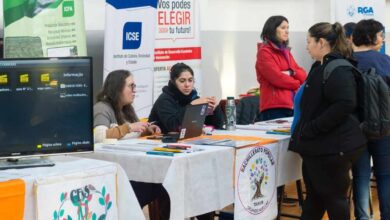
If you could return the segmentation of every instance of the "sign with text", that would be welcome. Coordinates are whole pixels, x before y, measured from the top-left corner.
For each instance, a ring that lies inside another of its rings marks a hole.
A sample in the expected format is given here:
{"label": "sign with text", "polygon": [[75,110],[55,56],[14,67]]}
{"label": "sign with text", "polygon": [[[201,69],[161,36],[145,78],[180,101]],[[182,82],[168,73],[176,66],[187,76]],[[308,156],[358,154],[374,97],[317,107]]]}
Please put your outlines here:
{"label": "sign with text", "polygon": [[278,150],[277,143],[270,143],[272,144],[260,145],[256,144],[250,147],[241,148],[236,150],[235,173],[235,196],[234,219],[239,220],[262,219],[275,219],[277,216],[277,198],[276,182],[277,174],[276,174]]}
{"label": "sign with text", "polygon": [[82,174],[80,173],[74,175],[70,174],[62,176],[62,178],[50,177],[43,177],[35,182],[37,205],[37,219],[40,220],[54,219],[52,220],[73,219],[99,219],[114,220],[118,219],[117,196],[117,184],[116,173],[117,171],[115,167],[103,167],[98,171],[86,172]]}
{"label": "sign with text", "polygon": [[84,16],[83,1],[67,0],[50,0],[46,1],[30,0],[3,0],[4,16],[4,57],[10,58],[53,57],[78,56],[87,56]]}
{"label": "sign with text", "polygon": [[106,19],[105,36],[104,59],[104,78],[112,71],[120,69],[130,70],[134,77],[135,83],[137,84],[136,97],[133,105],[139,117],[148,117],[150,111],[152,106],[153,80],[153,65],[156,19],[156,14],[157,0],[144,0],[134,1],[112,0],[106,0]]}
{"label": "sign with text", "polygon": [[[358,22],[363,19],[374,19],[380,22],[385,26],[386,15],[385,17],[386,1],[384,0],[339,0],[335,1],[333,3],[334,9],[333,7],[335,17],[335,21],[339,22],[343,25],[349,22]],[[381,52],[385,53],[385,42],[381,48]]]}
{"label": "sign with text", "polygon": [[199,17],[199,0],[161,0],[158,2],[156,40],[154,72],[154,100],[156,100],[161,93],[163,87],[167,85],[169,80],[169,71],[172,65],[178,62],[183,62],[190,66],[194,71],[196,82],[196,87],[199,93],[201,90],[201,80],[200,65],[201,55]]}

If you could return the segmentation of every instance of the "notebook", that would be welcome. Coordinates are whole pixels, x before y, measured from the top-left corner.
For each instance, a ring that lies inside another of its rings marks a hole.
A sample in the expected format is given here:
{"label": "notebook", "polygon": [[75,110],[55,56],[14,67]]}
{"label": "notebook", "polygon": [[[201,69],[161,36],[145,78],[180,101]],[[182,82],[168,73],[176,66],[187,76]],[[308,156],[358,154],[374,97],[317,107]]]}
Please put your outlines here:
{"label": "notebook", "polygon": [[206,116],[207,116],[207,112],[208,104],[206,103],[204,104],[192,105],[188,105],[185,112],[181,127],[179,139],[184,139],[189,138],[196,137],[201,135]]}

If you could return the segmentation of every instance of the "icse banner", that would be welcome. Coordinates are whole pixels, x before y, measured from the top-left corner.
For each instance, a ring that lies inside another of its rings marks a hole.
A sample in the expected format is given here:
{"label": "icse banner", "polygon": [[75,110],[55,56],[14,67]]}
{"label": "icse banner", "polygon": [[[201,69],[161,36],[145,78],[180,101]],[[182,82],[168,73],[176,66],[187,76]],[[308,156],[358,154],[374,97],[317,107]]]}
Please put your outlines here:
{"label": "icse banner", "polygon": [[21,57],[25,58],[34,57],[52,57],[75,56],[87,56],[85,29],[83,1],[73,0],[49,0],[45,1],[31,0],[3,0],[4,20],[4,57],[9,58],[14,58]]}
{"label": "icse banner", "polygon": [[[384,0],[332,0],[333,9],[334,13],[334,20],[341,23],[343,25],[349,22],[358,22],[363,19],[374,19],[380,22],[385,26],[386,15],[385,17],[386,1]],[[381,52],[385,53],[385,45],[384,43],[382,49],[381,47]]]}
{"label": "icse banner", "polygon": [[104,79],[112,70],[125,69],[130,71],[134,76],[135,82],[137,86],[136,91],[136,97],[134,103],[134,107],[139,117],[148,117],[150,111],[152,106],[153,82],[153,67],[154,51],[156,14],[157,0],[142,0],[134,1],[112,0],[106,0],[106,18],[104,50]]}
{"label": "icse banner", "polygon": [[198,93],[201,92],[201,80],[200,63],[201,57],[200,34],[199,0],[160,0],[158,3],[157,20],[155,47],[154,80],[154,99],[155,101],[162,92],[162,88],[168,83],[169,77],[169,71],[172,65],[178,62],[183,62],[190,66],[194,71],[196,82],[195,86],[198,91]]}

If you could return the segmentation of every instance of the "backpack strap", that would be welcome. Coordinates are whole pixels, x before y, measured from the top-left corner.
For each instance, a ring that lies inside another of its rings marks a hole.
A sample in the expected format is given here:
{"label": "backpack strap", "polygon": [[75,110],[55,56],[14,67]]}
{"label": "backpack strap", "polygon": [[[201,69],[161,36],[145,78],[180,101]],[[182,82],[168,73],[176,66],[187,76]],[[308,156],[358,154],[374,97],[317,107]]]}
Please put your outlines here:
{"label": "backpack strap", "polygon": [[327,80],[330,76],[331,74],[337,67],[344,66],[352,67],[354,69],[356,68],[348,61],[344,59],[336,59],[331,61],[325,66],[323,76],[323,84],[325,84]]}

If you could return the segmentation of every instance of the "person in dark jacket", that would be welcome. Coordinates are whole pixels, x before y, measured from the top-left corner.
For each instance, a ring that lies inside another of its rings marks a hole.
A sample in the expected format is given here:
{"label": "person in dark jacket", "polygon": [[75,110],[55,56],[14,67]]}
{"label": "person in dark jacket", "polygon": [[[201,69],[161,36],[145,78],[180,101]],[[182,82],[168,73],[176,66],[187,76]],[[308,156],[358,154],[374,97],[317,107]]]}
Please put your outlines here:
{"label": "person in dark jacket", "polygon": [[[148,119],[150,122],[154,121],[161,129],[163,133],[174,132],[180,131],[180,127],[184,116],[185,110],[187,105],[192,105],[204,103],[208,103],[209,108],[208,110],[209,114],[206,118],[205,124],[213,126],[217,128],[222,128],[224,121],[224,117],[221,108],[217,106],[215,97],[199,97],[196,90],[194,88],[194,73],[190,66],[183,63],[177,63],[171,67],[170,74],[170,79],[167,86],[163,87],[162,91],[163,91],[154,104]],[[196,217],[199,220],[210,220],[214,219],[214,212],[210,212]]]}
{"label": "person in dark jacket", "polygon": [[[353,179],[353,194],[355,217],[356,220],[364,220],[369,219],[369,215],[368,210],[369,206],[371,169],[371,160],[373,163],[373,169],[376,180],[381,220],[390,219],[390,135],[384,138],[373,140],[369,140],[367,144],[367,148],[360,157],[352,169]],[[384,42],[384,26],[379,22],[372,19],[358,21],[353,34],[353,40],[356,46],[354,52],[354,57],[358,62],[358,68],[366,72],[371,68],[375,68],[376,72],[384,79],[388,86],[390,86],[390,56],[379,52]]]}
{"label": "person in dark jacket", "polygon": [[306,71],[296,63],[288,47],[289,31],[289,24],[287,19],[283,16],[271,16],[265,23],[261,35],[263,42],[258,44],[258,48],[256,64],[256,71],[257,79],[260,85],[260,115],[259,120],[262,121],[285,117],[289,117],[293,115],[293,97],[295,92],[305,80],[306,76]]}
{"label": "person in dark jacket", "polygon": [[208,103],[209,107],[209,114],[206,118],[205,125],[211,125],[217,128],[222,128],[224,121],[224,117],[220,107],[217,106],[215,97],[199,97],[197,92],[194,88],[194,74],[192,69],[187,65],[183,63],[178,63],[173,65],[170,71],[170,79],[167,86],[163,87],[162,92],[154,104],[148,119],[150,122],[155,121],[156,123],[161,129],[163,133],[174,132],[180,131],[180,127],[184,116],[185,110],[187,105],[192,105],[204,103]]}
{"label": "person in dark jacket", "polygon": [[311,68],[302,94],[300,106],[301,114],[290,140],[289,150],[299,153],[303,160],[302,169],[307,195],[303,205],[301,220],[320,220],[326,211],[331,220],[350,220],[350,214],[347,193],[351,182],[349,172],[353,164],[365,148],[366,139],[359,126],[357,115],[357,86],[352,67],[337,67],[325,83],[323,80],[323,72],[326,65],[334,59],[350,59],[353,51],[347,41],[341,24],[318,23],[309,28],[307,39],[307,49],[312,58],[316,61]]}

